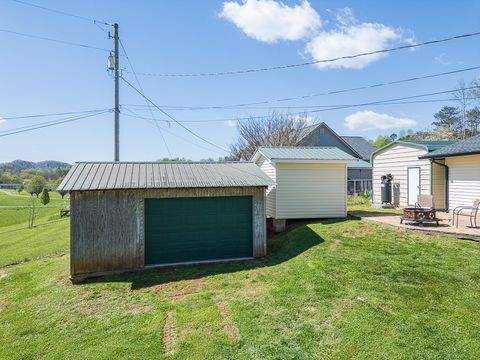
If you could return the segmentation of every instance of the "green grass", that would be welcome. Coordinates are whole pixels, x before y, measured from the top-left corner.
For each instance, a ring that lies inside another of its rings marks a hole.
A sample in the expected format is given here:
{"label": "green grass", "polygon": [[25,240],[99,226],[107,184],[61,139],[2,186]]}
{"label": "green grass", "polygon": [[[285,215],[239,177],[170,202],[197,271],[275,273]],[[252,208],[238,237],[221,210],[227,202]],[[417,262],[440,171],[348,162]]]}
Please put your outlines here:
{"label": "green grass", "polygon": [[[23,227],[28,225],[28,220],[29,216],[32,197],[26,192],[19,193],[11,190],[0,191],[0,232],[2,231],[1,227],[13,225],[18,225],[15,227]],[[68,206],[68,202],[67,198],[61,200],[61,196],[55,192],[50,192],[50,203],[45,206],[43,205],[35,198],[37,205],[37,216],[35,224],[41,224],[50,221],[60,219],[60,209]],[[4,206],[8,206],[8,208],[1,208]]]}
{"label": "green grass", "polygon": [[[14,266],[0,267],[0,359],[103,359],[107,358],[176,359],[308,359],[312,358],[341,359],[476,359],[480,353],[480,264],[480,247],[478,243],[404,232],[361,221],[329,221],[299,225],[290,232],[270,239],[268,260],[263,261],[178,268],[112,277],[83,285],[71,285],[68,279],[69,257],[64,255],[68,248],[68,221],[16,233],[8,246],[0,250],[0,263],[33,259]],[[164,355],[165,346],[173,351],[169,356]],[[39,243],[45,248],[32,253]],[[9,240],[9,236],[0,238],[0,243]]]}
{"label": "green grass", "polygon": [[378,209],[372,208],[371,203],[371,198],[360,196],[349,196],[348,198],[347,205],[348,213],[355,215],[371,215],[394,214],[401,214],[403,210],[396,208],[398,209]]}

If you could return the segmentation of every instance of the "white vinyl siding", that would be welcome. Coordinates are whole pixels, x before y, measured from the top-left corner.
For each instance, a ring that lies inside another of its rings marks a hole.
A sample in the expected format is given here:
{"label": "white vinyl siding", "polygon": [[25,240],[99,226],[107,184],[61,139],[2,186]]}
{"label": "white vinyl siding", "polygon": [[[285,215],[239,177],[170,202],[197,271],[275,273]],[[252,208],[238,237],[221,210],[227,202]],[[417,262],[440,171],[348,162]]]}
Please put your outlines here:
{"label": "white vinyl siding", "polygon": [[[267,217],[275,218],[276,212],[275,213],[276,203],[276,185],[269,185],[266,192],[266,213]],[[276,170],[272,163],[262,155],[256,163],[264,173],[268,176],[274,181],[276,181]]]}
{"label": "white vinyl siding", "polygon": [[276,163],[277,172],[276,219],[315,218],[335,218],[346,217],[346,165],[337,163],[333,164],[315,164],[285,163]]}
{"label": "white vinyl siding", "polygon": [[465,156],[447,157],[446,164],[449,168],[449,208],[452,209],[458,206],[471,206],[475,200],[480,198],[480,155],[469,155]]}
{"label": "white vinyl siding", "polygon": [[414,146],[410,146],[402,144],[395,144],[373,155],[373,202],[376,206],[381,204],[381,175],[393,174],[393,193],[392,200],[394,204],[403,207],[408,206],[407,191],[407,179],[408,167],[420,167],[420,179],[421,183],[420,194],[431,194],[430,184],[431,176],[431,166],[429,160],[419,160],[418,157],[427,153],[427,150]]}

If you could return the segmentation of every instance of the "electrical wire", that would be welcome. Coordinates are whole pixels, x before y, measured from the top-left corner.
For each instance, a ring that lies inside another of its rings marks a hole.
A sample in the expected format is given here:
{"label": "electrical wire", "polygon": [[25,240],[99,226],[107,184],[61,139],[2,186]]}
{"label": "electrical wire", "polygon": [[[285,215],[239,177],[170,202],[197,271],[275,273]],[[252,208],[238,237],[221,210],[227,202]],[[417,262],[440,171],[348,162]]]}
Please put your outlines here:
{"label": "electrical wire", "polygon": [[75,121],[103,114],[110,111],[102,111],[96,113],[85,115],[75,117],[71,118],[53,121],[32,125],[29,127],[25,126],[23,127],[6,130],[0,133],[0,137],[9,136],[15,134],[22,133],[39,129],[58,125]]}
{"label": "electrical wire", "polygon": [[[151,105],[144,99],[146,105],[147,105],[150,112],[151,116],[164,144],[170,157],[172,157],[172,155],[165,138],[160,128],[153,112],[152,109]],[[127,53],[122,40],[119,37],[119,43],[133,73],[138,86],[141,92],[144,93],[143,87],[142,86],[135,71],[132,63]]]}
{"label": "electrical wire", "polygon": [[[162,128],[163,131],[175,137],[180,139],[189,144],[191,144],[208,151],[212,151],[218,154],[223,155],[224,155],[224,152],[220,152],[214,149],[208,148],[201,145],[181,136],[170,131],[164,128]],[[131,118],[135,118],[144,120],[148,123],[151,124],[151,118],[144,117],[139,115],[132,112],[132,114],[123,113],[123,115]],[[163,121],[161,120],[155,119],[156,124],[157,123]],[[127,109],[127,110],[131,112],[132,111]],[[172,157],[171,154],[170,157]]]}
{"label": "electrical wire", "polygon": [[[241,108],[243,107],[222,109],[223,110],[271,110],[280,109],[278,110],[287,109],[302,109],[306,110],[308,109],[329,108],[347,106],[354,106],[351,104],[332,104],[328,105],[316,105],[294,106],[279,106],[251,107]],[[451,98],[447,99],[432,99],[428,100],[406,101],[401,101],[383,102],[371,104],[369,105],[389,105],[412,104],[427,103],[446,102],[455,101],[458,99]],[[172,108],[168,111],[180,111],[203,110],[208,110],[203,108],[197,109],[180,109]],[[480,98],[476,96],[467,98],[464,100],[475,100]],[[129,105],[123,105],[122,108],[132,110]],[[137,111],[145,111],[148,109],[142,108],[140,109],[134,109]],[[180,121],[183,122],[199,122],[194,120],[188,121]]]}
{"label": "electrical wire", "polygon": [[[412,103],[416,103],[419,101],[403,101],[412,99],[425,97],[443,94],[451,93],[455,90],[445,90],[447,91],[442,91],[422,94],[383,100],[353,104],[337,105],[326,108],[318,109],[296,113],[291,113],[292,116],[297,115],[303,115],[309,113],[313,113],[336,110],[352,108],[364,106],[381,105],[403,104]],[[272,117],[271,113],[270,115],[254,116],[232,118],[214,119],[190,120],[184,120],[179,122],[188,122],[192,123],[211,122],[239,121],[253,119],[262,119]],[[437,99],[428,102],[443,101],[453,101],[450,99]],[[468,90],[476,88],[474,85],[470,87],[466,87],[465,90]],[[472,99],[476,99],[480,97],[472,97]],[[165,120],[158,120],[161,121],[167,121]]]}
{"label": "electrical wire", "polygon": [[194,132],[180,122],[178,121],[172,116],[159,107],[153,102],[143,93],[134,86],[127,80],[122,76],[120,78],[136,92],[145,99],[162,113],[170,119],[179,125],[187,131],[196,137],[212,146],[228,153],[230,153],[230,151],[223,148],[213,143],[199,135]]}
{"label": "electrical wire", "polygon": [[4,29],[0,29],[0,32],[16,35],[40,40],[53,42],[71,46],[86,48],[103,51],[110,52],[111,50],[109,49],[78,43],[67,41],[61,40],[45,37],[35,35],[8,30]]}
{"label": "electrical wire", "polygon": [[96,112],[108,110],[114,110],[111,108],[106,108],[102,109],[88,110],[83,111],[71,112],[49,113],[45,114],[38,114],[30,115],[18,116],[6,117],[2,117],[3,120],[24,119],[34,118],[45,117],[58,116],[65,115],[82,114]]}
{"label": "electrical wire", "polygon": [[24,5],[41,9],[45,11],[47,11],[70,17],[85,21],[92,22],[95,24],[101,24],[109,26],[113,26],[114,25],[105,21],[78,15],[59,10],[50,8],[43,6],[19,0],[9,0],[11,1],[20,4]]}
{"label": "electrical wire", "polygon": [[[480,69],[480,66],[474,66],[440,73],[417,76],[404,79],[396,80],[385,82],[371,84],[358,87],[343,89],[305,95],[294,97],[284,98],[246,103],[242,103],[230,105],[191,106],[162,105],[163,108],[170,108],[170,110],[175,110],[180,111],[181,108],[187,110],[219,109],[228,109],[243,108],[247,109],[248,106],[271,104],[274,103],[301,100],[310,98],[356,91],[382,87],[421,80],[466,72]],[[125,105],[131,107],[141,107],[144,105]]]}
{"label": "electrical wire", "polygon": [[391,48],[360,53],[338,57],[293,64],[275,66],[269,67],[228,71],[220,72],[198,73],[182,73],[178,74],[158,73],[136,73],[141,76],[166,77],[202,77],[219,76],[245,74],[277,70],[282,70],[318,64],[350,59],[367,56],[392,52],[400,50],[417,48],[423,46],[441,43],[461,39],[472,37],[480,35],[480,32],[475,32],[471,33],[467,33],[440,39],[427,41],[420,43],[399,46]]}

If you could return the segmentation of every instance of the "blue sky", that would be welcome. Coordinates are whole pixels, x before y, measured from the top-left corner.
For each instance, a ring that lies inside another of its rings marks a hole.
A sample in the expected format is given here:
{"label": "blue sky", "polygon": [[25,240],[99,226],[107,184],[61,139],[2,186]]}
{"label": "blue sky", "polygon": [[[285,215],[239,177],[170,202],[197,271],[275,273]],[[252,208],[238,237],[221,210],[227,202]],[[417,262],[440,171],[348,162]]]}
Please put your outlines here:
{"label": "blue sky", "polygon": [[[479,30],[480,1],[286,1],[279,3],[272,0],[242,2],[202,1],[30,1],[34,3],[79,15],[119,23],[121,37],[136,71],[140,73],[190,73],[227,71],[290,64],[426,41]],[[391,86],[285,102],[272,102],[260,109],[212,109],[180,111],[168,110],[170,106],[214,106],[288,98],[479,66],[480,36],[409,50],[393,52],[379,59],[363,59],[320,68],[311,65],[292,69],[240,75],[193,78],[138,76],[146,95],[180,121],[195,121],[209,119],[226,119],[218,122],[184,123],[193,131],[224,149],[236,138],[235,118],[264,115],[272,111],[267,106],[292,106],[282,111],[301,112],[311,106],[370,102],[452,89],[459,79],[470,80],[480,75],[479,70]],[[107,52],[48,42],[0,32],[0,118],[37,114],[79,111],[113,107],[113,81],[106,69]],[[57,159],[72,163],[81,160],[113,160],[113,114],[108,113],[69,123],[0,138],[0,161]],[[324,121],[341,135],[360,135],[372,139],[378,135],[410,128],[423,129],[430,125],[434,113],[445,103],[366,106],[308,114],[310,121]],[[94,24],[5,0],[0,0],[0,29],[14,31],[106,48],[112,48],[112,41]],[[121,115],[121,160],[156,160],[170,155],[153,121]],[[222,151],[202,142],[174,123],[159,122],[171,155],[197,160],[221,155]],[[47,117],[43,118],[5,120],[0,122],[0,132],[11,129],[57,119]],[[143,98],[121,83],[121,103],[126,109],[131,105],[145,105]],[[133,111],[145,117],[151,117],[146,108],[136,107]],[[125,78],[137,86],[132,74],[124,73]],[[129,69],[126,59],[121,57],[121,68]],[[166,120],[165,115],[155,112],[157,120]],[[447,94],[431,98],[449,98]]]}

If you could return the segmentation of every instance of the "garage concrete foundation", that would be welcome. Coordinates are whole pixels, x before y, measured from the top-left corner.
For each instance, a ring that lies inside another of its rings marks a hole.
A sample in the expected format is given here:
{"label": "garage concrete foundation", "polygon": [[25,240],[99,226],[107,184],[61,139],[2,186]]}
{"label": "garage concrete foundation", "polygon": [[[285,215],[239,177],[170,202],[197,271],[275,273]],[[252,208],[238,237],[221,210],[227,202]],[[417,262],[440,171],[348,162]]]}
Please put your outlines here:
{"label": "garage concrete foundation", "polygon": [[284,219],[273,219],[273,226],[274,232],[279,233],[285,231],[286,227],[286,220]]}

